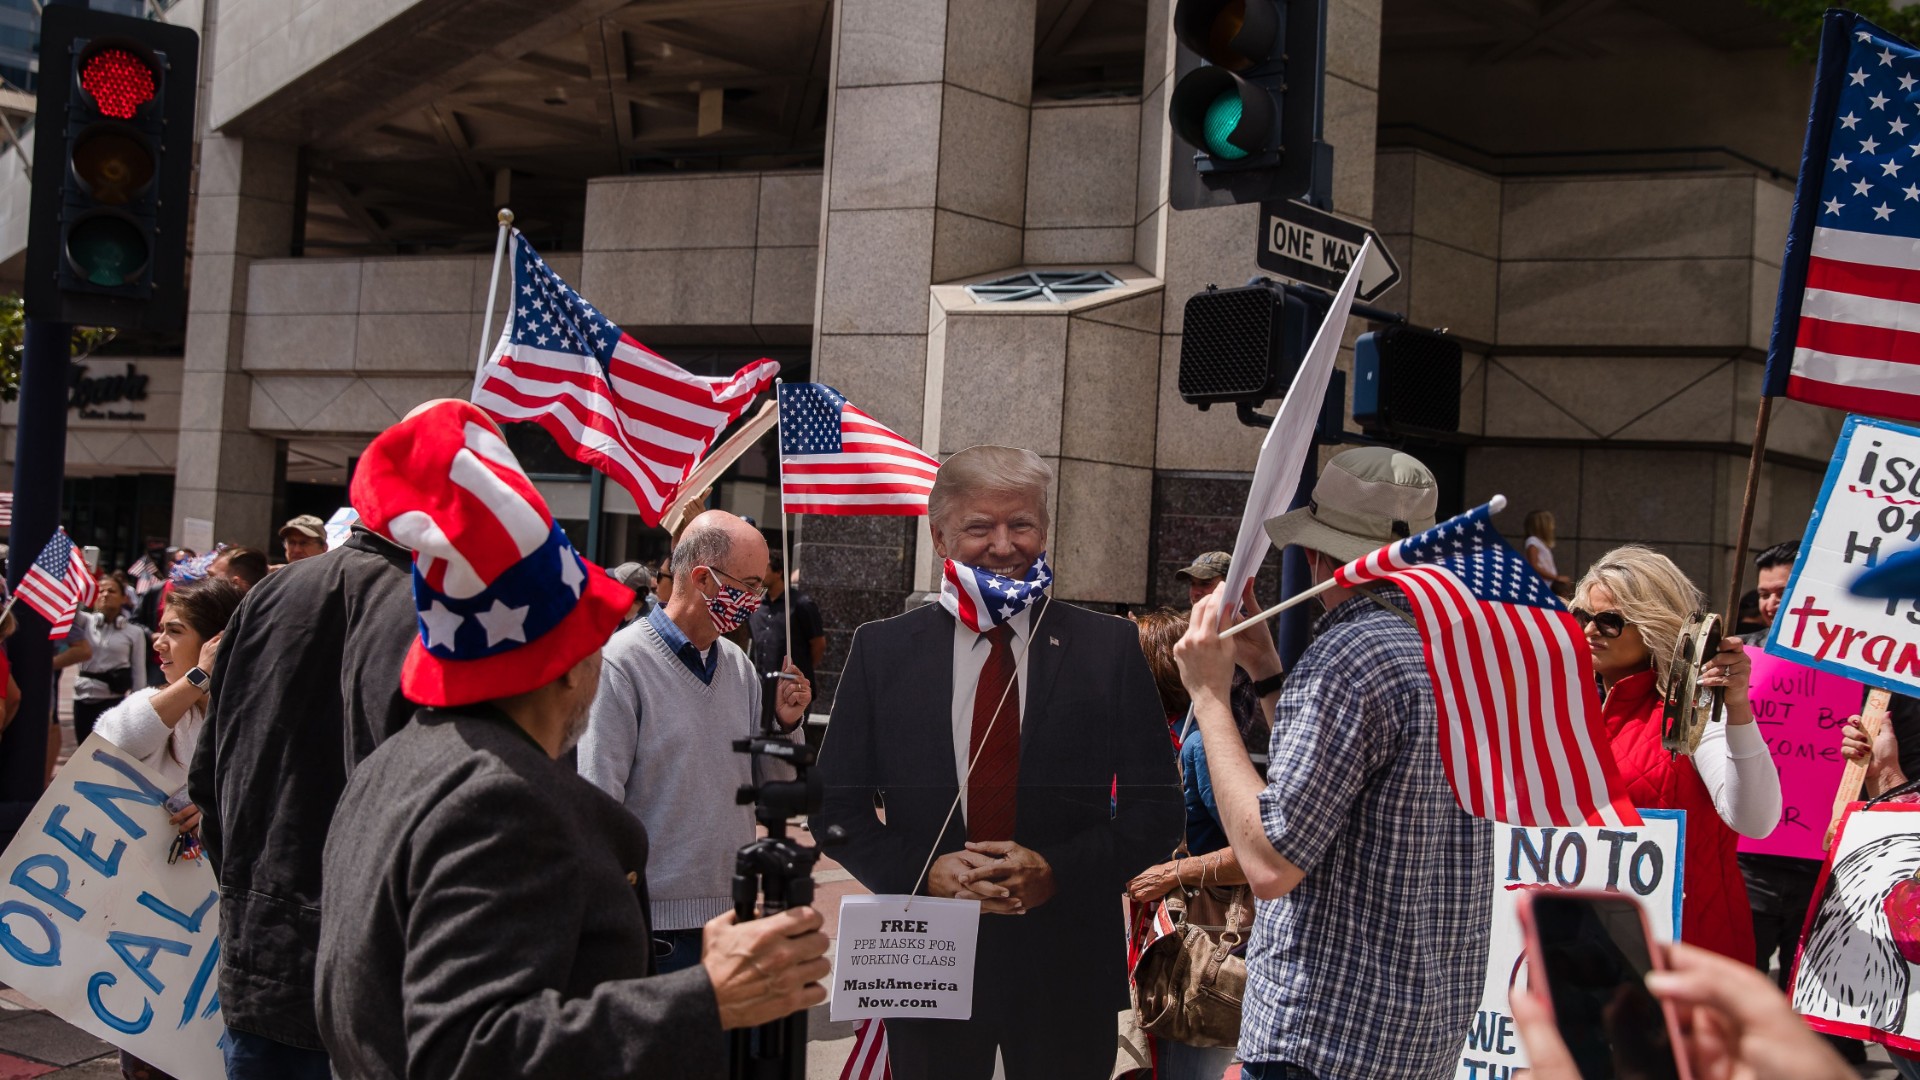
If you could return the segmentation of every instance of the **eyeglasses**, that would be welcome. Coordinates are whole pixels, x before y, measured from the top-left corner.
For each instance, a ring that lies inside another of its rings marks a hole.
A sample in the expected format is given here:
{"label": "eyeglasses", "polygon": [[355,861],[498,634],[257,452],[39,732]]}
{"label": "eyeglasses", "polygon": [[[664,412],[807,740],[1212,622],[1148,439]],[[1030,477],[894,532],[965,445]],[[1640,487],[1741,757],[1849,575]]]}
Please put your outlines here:
{"label": "eyeglasses", "polygon": [[1597,631],[1600,637],[1607,639],[1617,638],[1624,630],[1628,624],[1624,617],[1617,611],[1592,612],[1579,608],[1572,608],[1570,612],[1583,630],[1591,626]]}
{"label": "eyeglasses", "polygon": [[758,585],[753,584],[710,566],[706,568],[719,577],[726,578],[761,601],[765,601],[768,591],[764,584]]}

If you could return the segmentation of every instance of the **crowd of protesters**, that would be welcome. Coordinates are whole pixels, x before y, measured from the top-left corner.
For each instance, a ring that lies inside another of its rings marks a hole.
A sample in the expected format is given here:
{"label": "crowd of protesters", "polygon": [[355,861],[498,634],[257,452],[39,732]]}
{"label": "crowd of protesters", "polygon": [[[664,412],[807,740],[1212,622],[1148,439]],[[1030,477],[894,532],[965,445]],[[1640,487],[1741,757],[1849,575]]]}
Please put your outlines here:
{"label": "crowd of protesters", "polygon": [[[336,534],[307,514],[280,529],[285,564],[247,547],[151,552],[126,572],[107,572],[54,665],[75,668],[74,739],[98,733],[190,795],[173,824],[196,839],[219,877],[228,1078],[724,1075],[731,1051],[726,1035],[823,1002],[827,941],[811,907],[740,924],[733,915],[733,855],[756,831],[735,789],[765,776],[731,745],[756,730],[800,739],[827,642],[818,608],[751,520],[713,509],[689,515],[666,561],[601,570],[577,555],[488,419],[463,402],[429,402],[372,443],[352,482],[357,524]],[[1049,466],[1025,450],[976,446],[942,466],[926,522],[949,579],[972,574],[1005,609],[982,614],[956,596],[859,629],[845,662],[820,767],[826,804],[812,825],[846,834],[832,854],[868,890],[976,900],[982,911],[972,1020],[889,1022],[894,1077],[969,1080],[1117,1076],[1111,1050],[1153,912],[1226,920],[1245,987],[1213,1004],[1215,1025],[1120,1026],[1161,1080],[1451,1077],[1487,971],[1490,895],[1492,824],[1460,809],[1446,775],[1422,638],[1398,589],[1331,584],[1339,566],[1436,523],[1437,483],[1415,457],[1378,446],[1346,451],[1327,463],[1309,504],[1266,523],[1275,548],[1298,545],[1322,594],[1309,648],[1286,668],[1269,624],[1226,638],[1222,629],[1258,606],[1253,583],[1229,599],[1230,555],[1207,551],[1176,573],[1189,603],[1120,620],[1047,599]],[[1529,513],[1524,557],[1585,629],[1607,735],[1635,806],[1687,810],[1682,940],[1649,990],[1737,1037],[1688,1041],[1697,1075],[1849,1076],[1834,1047],[1805,1029],[1760,972],[1789,967],[1816,865],[1735,854],[1737,836],[1764,836],[1780,817],[1780,778],[1752,717],[1745,643],[1729,636],[1700,679],[1722,690],[1727,714],[1690,757],[1660,748],[1675,635],[1705,598],[1671,559],[1635,544],[1604,553],[1575,578],[1557,564],[1554,516]],[[1920,706],[1907,701],[1877,738],[1849,724],[1843,752],[1868,765],[1870,795],[1920,774]],[[1538,1079],[1578,1076],[1543,1002],[1521,989],[1512,1007]],[[1747,640],[1773,622],[1795,553],[1790,544],[1761,552]],[[1131,948],[1109,915],[1122,895],[1134,905]],[[127,1076],[158,1075],[127,1057]]]}

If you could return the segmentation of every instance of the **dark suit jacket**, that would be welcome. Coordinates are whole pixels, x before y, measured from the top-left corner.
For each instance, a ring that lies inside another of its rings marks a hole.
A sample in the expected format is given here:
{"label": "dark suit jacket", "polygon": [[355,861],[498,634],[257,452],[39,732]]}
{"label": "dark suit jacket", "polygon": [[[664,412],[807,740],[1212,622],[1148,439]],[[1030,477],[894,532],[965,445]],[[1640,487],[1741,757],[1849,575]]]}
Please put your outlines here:
{"label": "dark suit jacket", "polygon": [[325,886],[316,992],[320,1028],[337,1076],[363,1080],[498,1078],[720,1077],[724,1072],[724,1048],[715,999],[704,967],[653,977],[645,879],[648,833],[625,808],[556,761],[503,713],[480,706],[426,711],[360,764],[342,797],[325,850]]}
{"label": "dark suit jacket", "polygon": [[[1168,858],[1182,835],[1184,816],[1177,762],[1153,681],[1132,623],[1055,601],[1042,606],[1028,660],[1015,840],[1043,856],[1052,866],[1057,895],[1025,916],[983,916],[975,985],[990,986],[1000,979],[1059,984],[1069,1005],[1082,1003],[1111,1013],[1126,1004],[1125,946],[1120,900],[1126,880],[1147,867]],[[932,603],[916,611],[859,627],[840,683],[820,762],[826,797],[813,828],[843,827],[848,838],[830,853],[875,893],[910,893],[930,852],[942,854],[963,848],[967,829],[959,812],[941,829],[958,790],[952,723],[954,618]],[[873,811],[876,794],[885,803],[885,823]]]}

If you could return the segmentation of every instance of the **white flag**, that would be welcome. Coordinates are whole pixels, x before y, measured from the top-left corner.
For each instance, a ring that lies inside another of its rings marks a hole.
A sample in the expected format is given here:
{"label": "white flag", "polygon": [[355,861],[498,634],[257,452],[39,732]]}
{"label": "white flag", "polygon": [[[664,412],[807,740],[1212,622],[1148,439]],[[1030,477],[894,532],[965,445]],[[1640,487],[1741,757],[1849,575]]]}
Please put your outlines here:
{"label": "white flag", "polygon": [[[1288,510],[1308,454],[1312,451],[1314,435],[1350,311],[1372,244],[1369,236],[1355,258],[1316,335],[1263,442],[1232,556],[1225,596],[1237,599],[1247,581],[1256,575],[1271,545],[1263,524]],[[1221,607],[1222,621],[1235,606],[1229,602]]]}

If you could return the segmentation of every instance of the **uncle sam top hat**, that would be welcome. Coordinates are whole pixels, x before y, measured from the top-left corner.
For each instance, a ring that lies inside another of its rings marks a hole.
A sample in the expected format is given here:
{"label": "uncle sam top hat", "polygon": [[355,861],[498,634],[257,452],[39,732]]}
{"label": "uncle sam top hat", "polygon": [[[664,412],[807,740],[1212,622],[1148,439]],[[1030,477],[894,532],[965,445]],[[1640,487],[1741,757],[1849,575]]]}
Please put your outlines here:
{"label": "uncle sam top hat", "polygon": [[408,699],[429,707],[462,705],[520,694],[550,683],[606,642],[632,604],[633,594],[575,551],[490,418],[469,402],[450,400],[427,405],[375,438],[357,464],[350,499],[366,527],[414,551],[413,586],[420,631],[403,664],[400,687]]}

